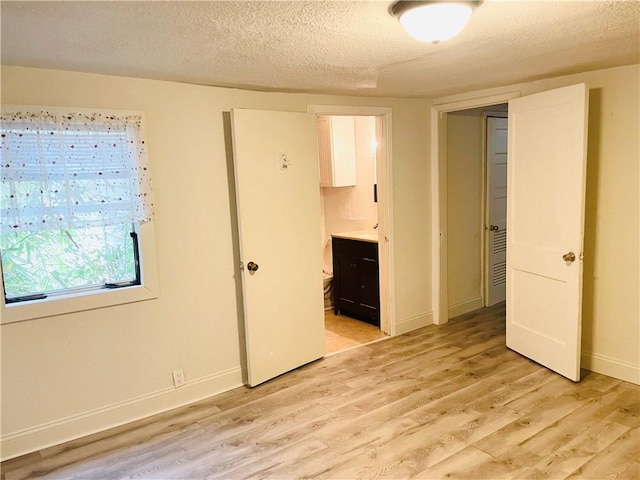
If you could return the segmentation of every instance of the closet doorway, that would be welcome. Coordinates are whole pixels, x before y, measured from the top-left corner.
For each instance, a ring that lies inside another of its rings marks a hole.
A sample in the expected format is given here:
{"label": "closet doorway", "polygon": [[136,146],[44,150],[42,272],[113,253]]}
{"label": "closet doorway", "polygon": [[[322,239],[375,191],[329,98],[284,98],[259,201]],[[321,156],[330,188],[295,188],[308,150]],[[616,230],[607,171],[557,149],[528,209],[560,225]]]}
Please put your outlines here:
{"label": "closet doorway", "polygon": [[447,230],[446,240],[447,254],[447,317],[452,318],[475,310],[482,307],[494,305],[505,300],[506,271],[507,131],[507,104],[495,105],[446,113],[443,122],[446,132],[446,184]]}

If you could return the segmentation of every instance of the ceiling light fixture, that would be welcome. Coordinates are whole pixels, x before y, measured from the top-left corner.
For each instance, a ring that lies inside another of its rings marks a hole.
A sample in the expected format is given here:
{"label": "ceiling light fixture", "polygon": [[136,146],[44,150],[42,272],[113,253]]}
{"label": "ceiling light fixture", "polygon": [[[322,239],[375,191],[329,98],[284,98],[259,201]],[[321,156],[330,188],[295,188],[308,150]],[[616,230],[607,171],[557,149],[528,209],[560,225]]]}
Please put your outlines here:
{"label": "ceiling light fixture", "polygon": [[482,0],[454,0],[450,1],[442,0],[428,0],[424,1],[397,1],[390,6],[390,13],[397,18],[406,31],[413,37],[421,41],[429,43],[437,43],[451,38],[460,32],[468,22],[474,8],[480,4]]}

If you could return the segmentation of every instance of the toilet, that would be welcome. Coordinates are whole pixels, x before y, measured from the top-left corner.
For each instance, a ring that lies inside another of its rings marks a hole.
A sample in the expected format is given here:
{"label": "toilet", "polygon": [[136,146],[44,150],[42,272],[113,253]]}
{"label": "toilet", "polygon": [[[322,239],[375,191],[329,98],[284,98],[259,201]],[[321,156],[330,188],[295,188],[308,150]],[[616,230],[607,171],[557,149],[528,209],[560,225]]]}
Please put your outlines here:
{"label": "toilet", "polygon": [[333,297],[332,288],[333,271],[332,266],[332,252],[331,237],[325,240],[323,247],[323,279],[324,301],[324,310],[330,310],[333,308],[333,304],[332,297]]}

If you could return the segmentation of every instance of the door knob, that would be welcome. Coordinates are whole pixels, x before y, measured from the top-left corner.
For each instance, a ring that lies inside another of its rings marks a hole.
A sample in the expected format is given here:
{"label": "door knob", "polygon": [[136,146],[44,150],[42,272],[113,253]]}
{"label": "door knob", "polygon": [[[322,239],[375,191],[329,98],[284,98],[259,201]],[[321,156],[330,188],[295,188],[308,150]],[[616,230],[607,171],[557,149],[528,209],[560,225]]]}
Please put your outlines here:
{"label": "door knob", "polygon": [[574,252],[569,252],[565,254],[562,257],[565,262],[571,263],[575,261],[576,257]]}
{"label": "door knob", "polygon": [[489,231],[498,231],[499,229],[500,228],[496,225],[491,225],[489,229],[491,230]]}
{"label": "door knob", "polygon": [[251,261],[247,264],[247,269],[250,271],[254,272],[258,270],[259,269],[259,265]]}

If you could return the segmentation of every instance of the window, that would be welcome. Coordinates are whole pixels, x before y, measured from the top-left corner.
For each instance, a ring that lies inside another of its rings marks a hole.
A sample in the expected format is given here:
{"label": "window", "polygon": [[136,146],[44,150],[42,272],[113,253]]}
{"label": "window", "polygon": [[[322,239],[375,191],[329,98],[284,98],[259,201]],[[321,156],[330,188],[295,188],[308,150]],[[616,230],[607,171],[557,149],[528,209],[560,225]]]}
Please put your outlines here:
{"label": "window", "polygon": [[7,303],[41,299],[53,294],[89,288],[115,288],[125,286],[140,285],[140,279],[137,236],[133,225],[120,224],[111,226],[51,230],[0,235],[0,247],[4,277],[5,299]]}
{"label": "window", "polygon": [[0,246],[5,303],[14,304],[65,295],[115,289],[142,284],[139,236],[140,227],[151,220],[153,205],[145,142],[141,132],[142,116],[86,112],[62,113],[54,111],[18,112],[2,112],[0,133],[1,137]]}

